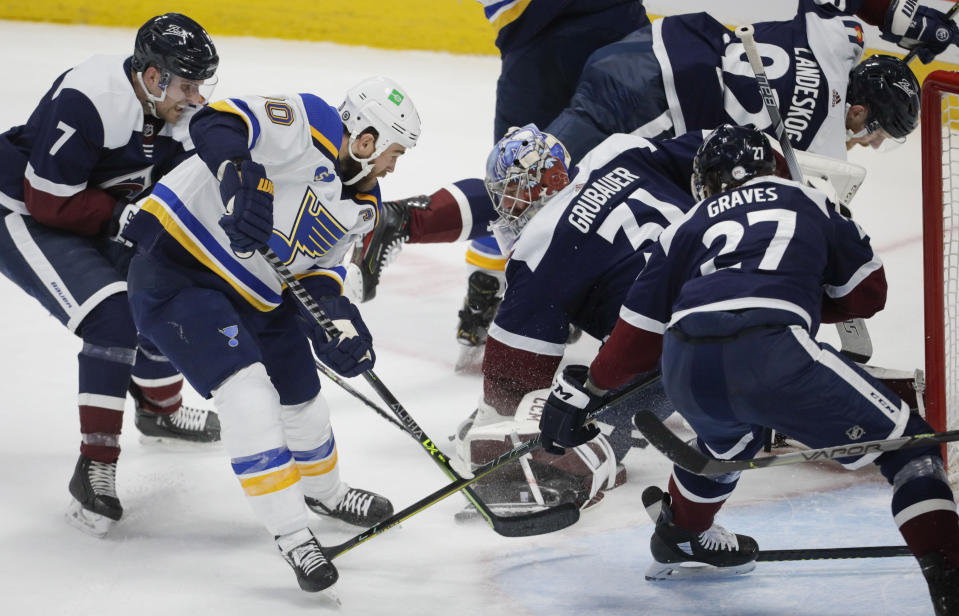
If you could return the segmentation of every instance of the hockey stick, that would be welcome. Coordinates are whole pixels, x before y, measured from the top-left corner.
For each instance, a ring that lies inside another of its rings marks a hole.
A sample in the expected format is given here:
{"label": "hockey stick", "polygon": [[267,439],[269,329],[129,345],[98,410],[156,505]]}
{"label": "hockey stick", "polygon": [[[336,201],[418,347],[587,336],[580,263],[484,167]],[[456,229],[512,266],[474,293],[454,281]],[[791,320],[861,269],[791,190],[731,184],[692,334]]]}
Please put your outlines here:
{"label": "hockey stick", "polygon": [[815,548],[805,549],[765,550],[760,550],[756,560],[769,562],[784,561],[870,558],[914,556],[907,546],[869,546],[867,547]]}
{"label": "hockey stick", "polygon": [[[952,5],[948,11],[944,14],[944,19],[950,22],[959,10],[959,3],[957,3]],[[917,55],[920,47],[918,45],[909,51],[903,59],[903,62],[908,65]]]}
{"label": "hockey stick", "polygon": [[[772,87],[765,72],[763,63],[754,39],[754,26],[746,25],[737,28],[735,32],[742,42],[750,65],[755,75],[760,94],[771,122],[772,127],[781,148],[783,156],[793,180],[804,183],[803,174],[785,128]],[[856,318],[835,324],[841,343],[841,353],[856,362],[865,363],[872,357],[872,345],[864,319]]]}
{"label": "hockey stick", "polygon": [[[579,509],[571,503],[535,512],[514,516],[501,516],[496,514],[469,488],[465,486],[463,493],[482,515],[493,529],[501,535],[511,537],[528,536],[558,531],[573,524],[579,519]],[[420,427],[371,369],[362,374],[367,381],[405,427],[406,431],[430,454],[430,458],[453,480],[463,479],[453,468],[449,460]],[[288,286],[298,300],[332,340],[341,333],[303,286],[269,247],[265,246],[258,250],[267,260],[281,281]]]}
{"label": "hockey stick", "polygon": [[[537,435],[530,440],[522,443],[492,460],[474,469],[472,478],[457,477],[455,481],[424,497],[388,518],[340,544],[322,547],[327,558],[333,559],[393,527],[460,490],[468,489],[471,484],[502,467],[523,457],[542,445],[541,436]],[[657,373],[648,375],[642,381],[638,381],[608,398],[603,405],[590,413],[587,421],[596,419],[610,411],[615,410],[629,403],[633,394],[656,382],[661,377]],[[573,511],[578,515],[578,508]]]}
{"label": "hockey stick", "polygon": [[651,411],[644,410],[635,414],[634,423],[652,445],[675,464],[695,474],[709,476],[732,472],[807,462],[819,461],[926,446],[959,440],[959,430],[952,430],[939,433],[929,433],[807,450],[791,453],[767,456],[750,460],[721,460],[709,457],[684,441],[663,424]]}
{"label": "hockey stick", "polygon": [[348,384],[345,380],[324,364],[318,360],[315,360],[316,368],[345,391],[353,396],[375,411],[375,412],[402,431],[407,432],[406,428],[396,419],[367,397]]}

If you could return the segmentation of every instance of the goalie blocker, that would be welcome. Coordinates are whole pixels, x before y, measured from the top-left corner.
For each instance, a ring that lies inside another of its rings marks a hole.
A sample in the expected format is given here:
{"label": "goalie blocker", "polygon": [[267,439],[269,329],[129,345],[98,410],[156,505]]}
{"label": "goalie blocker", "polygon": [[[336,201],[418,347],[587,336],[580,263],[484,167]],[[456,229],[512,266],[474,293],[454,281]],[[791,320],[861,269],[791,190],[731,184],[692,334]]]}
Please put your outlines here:
{"label": "goalie blocker", "polygon": [[[511,464],[476,482],[473,487],[490,508],[498,513],[521,513],[569,503],[585,509],[598,504],[606,492],[626,482],[626,469],[617,463],[613,448],[605,436],[601,435],[584,445],[570,449],[562,456],[551,455],[539,448],[526,456],[521,463]],[[481,401],[478,410],[462,423],[455,436],[457,470],[465,476],[471,475],[474,468],[514,448],[515,443],[528,441],[539,434],[539,419],[550,390],[542,389],[527,393],[520,403],[514,417],[501,416],[490,406]]]}

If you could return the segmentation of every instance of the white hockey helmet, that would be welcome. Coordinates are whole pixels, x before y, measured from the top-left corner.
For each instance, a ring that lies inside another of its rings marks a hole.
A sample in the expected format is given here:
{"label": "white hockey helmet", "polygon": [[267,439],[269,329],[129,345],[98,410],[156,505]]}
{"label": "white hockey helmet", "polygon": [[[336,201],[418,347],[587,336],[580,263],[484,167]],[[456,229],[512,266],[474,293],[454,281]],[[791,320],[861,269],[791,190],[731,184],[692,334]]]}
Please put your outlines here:
{"label": "white hockey helmet", "polygon": [[[376,158],[382,154],[391,144],[397,143],[409,149],[415,146],[420,134],[420,119],[415,107],[404,89],[391,79],[380,76],[363,80],[351,88],[339,108],[340,117],[349,135],[349,155],[361,165],[361,170],[352,178],[343,181],[344,185],[352,185],[370,173]],[[362,132],[371,126],[378,133],[375,149],[371,156],[365,159],[359,159],[352,153],[352,145]]]}

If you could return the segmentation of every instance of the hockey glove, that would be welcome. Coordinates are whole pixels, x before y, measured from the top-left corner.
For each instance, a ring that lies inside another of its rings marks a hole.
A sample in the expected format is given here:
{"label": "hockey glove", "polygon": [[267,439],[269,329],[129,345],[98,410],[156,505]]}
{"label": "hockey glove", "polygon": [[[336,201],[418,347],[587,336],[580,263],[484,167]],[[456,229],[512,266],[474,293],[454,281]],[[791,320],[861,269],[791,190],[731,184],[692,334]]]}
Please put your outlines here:
{"label": "hockey glove", "polygon": [[588,414],[602,403],[603,396],[591,393],[585,385],[588,375],[588,367],[581,365],[569,365],[554,380],[551,391],[543,410],[539,425],[544,449],[549,453],[560,455],[565,453],[564,447],[573,447],[581,445],[596,437],[601,431],[593,422],[586,423]]}
{"label": "hockey glove", "polygon": [[222,168],[219,189],[227,214],[220,218],[219,223],[229,238],[231,248],[239,254],[245,254],[267,245],[273,231],[273,184],[267,177],[263,166],[250,160],[242,160],[238,169],[234,161],[225,162]]}
{"label": "hockey glove", "polygon": [[935,9],[920,5],[912,0],[899,0],[890,4],[882,30],[881,38],[895,43],[907,49],[918,47],[917,54],[922,63],[927,64],[947,49],[950,44],[959,42],[959,27],[954,21],[946,19],[943,13]]}
{"label": "hockey glove", "polygon": [[132,246],[131,242],[122,236],[123,232],[128,224],[139,211],[140,207],[137,203],[130,203],[121,199],[115,204],[112,214],[111,219],[106,227],[105,235],[112,240],[127,246]]}
{"label": "hockey glove", "polygon": [[361,317],[359,310],[345,296],[329,296],[316,299],[318,305],[342,334],[338,337],[331,340],[321,326],[309,314],[305,315],[313,325],[310,335],[316,355],[326,365],[339,374],[345,377],[353,377],[372,369],[375,362],[375,354],[372,347],[372,337]]}

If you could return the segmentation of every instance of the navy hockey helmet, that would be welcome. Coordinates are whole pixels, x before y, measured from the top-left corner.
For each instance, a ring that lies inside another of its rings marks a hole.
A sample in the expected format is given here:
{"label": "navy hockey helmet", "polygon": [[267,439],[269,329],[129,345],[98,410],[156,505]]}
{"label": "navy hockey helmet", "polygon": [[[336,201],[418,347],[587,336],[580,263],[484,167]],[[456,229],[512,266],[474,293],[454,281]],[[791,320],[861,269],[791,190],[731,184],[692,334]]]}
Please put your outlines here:
{"label": "navy hockey helmet", "polygon": [[699,199],[704,199],[710,196],[737,187],[753,177],[773,174],[776,170],[776,161],[772,147],[764,134],[754,128],[724,124],[710,133],[698,149],[693,161],[692,192]]}
{"label": "navy hockey helmet", "polygon": [[161,71],[189,80],[202,81],[212,78],[217,69],[219,59],[212,39],[202,26],[190,18],[180,13],[168,13],[150,18],[139,30],[135,39],[132,66],[136,72],[141,73],[151,66],[157,67]]}
{"label": "navy hockey helmet", "polygon": [[847,90],[846,105],[861,105],[867,107],[868,111],[865,127],[870,133],[882,129],[892,138],[902,140],[918,126],[920,111],[920,88],[917,78],[908,66],[900,59],[890,55],[877,54],[868,58],[852,69]]}

